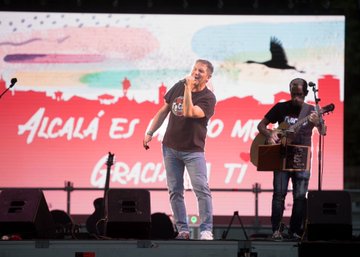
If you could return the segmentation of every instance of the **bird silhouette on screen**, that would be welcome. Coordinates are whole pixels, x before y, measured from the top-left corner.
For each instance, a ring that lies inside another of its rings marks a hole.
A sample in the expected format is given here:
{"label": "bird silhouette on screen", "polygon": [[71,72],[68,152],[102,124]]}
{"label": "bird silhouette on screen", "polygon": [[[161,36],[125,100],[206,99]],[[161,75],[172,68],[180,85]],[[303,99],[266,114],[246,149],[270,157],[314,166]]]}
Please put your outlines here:
{"label": "bird silhouette on screen", "polygon": [[296,67],[288,65],[287,57],[286,56],[285,51],[280,40],[279,40],[275,37],[271,37],[270,44],[271,59],[267,61],[263,62],[260,62],[249,60],[245,63],[255,63],[264,65],[270,68],[281,69],[292,69],[297,71],[301,73],[304,73],[304,71],[298,70]]}

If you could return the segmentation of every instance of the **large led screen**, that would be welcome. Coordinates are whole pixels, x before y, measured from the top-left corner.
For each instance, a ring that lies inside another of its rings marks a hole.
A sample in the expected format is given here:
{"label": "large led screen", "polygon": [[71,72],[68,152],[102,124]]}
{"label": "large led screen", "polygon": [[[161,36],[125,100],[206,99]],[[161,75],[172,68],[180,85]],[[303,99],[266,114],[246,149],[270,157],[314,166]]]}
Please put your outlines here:
{"label": "large led screen", "polygon": [[[9,12],[0,12],[0,90],[4,93],[0,100],[0,159],[1,171],[0,188],[46,187],[45,194],[50,209],[66,209],[69,205],[72,214],[90,214],[93,210],[93,200],[103,195],[106,173],[110,167],[110,188],[151,189],[151,212],[171,213],[166,186],[165,170],[162,162],[161,143],[166,123],[156,132],[148,150],[143,149],[142,140],[152,118],[163,103],[163,96],[175,83],[188,75],[196,59],[207,59],[213,63],[215,71],[208,86],[218,98],[215,113],[208,125],[206,152],[210,186],[213,191],[214,215],[232,215],[235,210],[241,215],[254,215],[269,216],[272,184],[272,172],[259,170],[250,162],[250,147],[257,133],[257,124],[274,103],[289,99],[289,82],[294,78],[301,77],[316,84],[317,92],[310,91],[305,101],[315,105],[315,95],[320,99],[319,106],[335,104],[335,110],[323,116],[327,127],[327,135],[323,138],[314,130],[310,189],[318,189],[320,176],[322,189],[343,189],[343,117],[344,95],[344,38],[345,18],[341,16],[311,16],[181,15]],[[191,190],[191,184],[186,181],[186,201],[189,214],[197,214],[196,200]],[[61,190],[68,181],[75,189],[68,200],[65,190]],[[285,216],[290,214],[292,201],[290,193],[286,201]],[[116,156],[113,165],[105,165],[110,152]],[[270,45],[275,49],[277,67],[272,67],[273,58]],[[258,200],[253,192],[261,189]]]}

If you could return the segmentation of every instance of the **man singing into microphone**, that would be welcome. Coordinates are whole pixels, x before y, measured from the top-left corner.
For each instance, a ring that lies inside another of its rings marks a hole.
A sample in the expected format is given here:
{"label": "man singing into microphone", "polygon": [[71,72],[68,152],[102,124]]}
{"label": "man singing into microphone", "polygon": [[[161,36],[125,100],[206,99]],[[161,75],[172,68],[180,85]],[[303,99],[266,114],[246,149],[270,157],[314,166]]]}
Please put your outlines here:
{"label": "man singing into microphone", "polygon": [[204,150],[207,131],[207,125],[210,118],[214,113],[214,109],[216,102],[216,98],[212,91],[208,89],[206,85],[213,73],[213,66],[209,61],[200,59],[195,62],[190,76],[189,76],[175,84],[166,94],[164,98],[165,102],[153,119],[150,129],[146,133],[143,143],[145,150],[149,148],[148,144],[152,139],[153,134],[162,124],[170,112],[169,121],[163,140],[162,147],[163,159],[166,171],[167,183],[170,198],[170,202],[178,232],[177,239],[190,239],[190,233],[187,218],[187,214],[184,199],[184,182],[183,178],[185,166],[189,175],[193,189],[197,198],[200,220],[200,240],[213,240],[213,235],[212,198],[209,186],[207,180],[207,170]]}

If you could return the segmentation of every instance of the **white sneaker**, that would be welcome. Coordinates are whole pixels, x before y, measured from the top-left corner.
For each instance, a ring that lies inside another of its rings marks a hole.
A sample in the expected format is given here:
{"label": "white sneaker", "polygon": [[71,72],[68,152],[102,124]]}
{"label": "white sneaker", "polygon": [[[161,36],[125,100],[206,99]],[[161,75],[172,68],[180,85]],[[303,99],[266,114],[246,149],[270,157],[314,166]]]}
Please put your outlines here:
{"label": "white sneaker", "polygon": [[175,239],[185,240],[189,240],[190,238],[190,232],[188,231],[180,231],[176,237]]}
{"label": "white sneaker", "polygon": [[213,240],[213,235],[211,231],[205,230],[204,232],[203,230],[200,234],[200,240]]}

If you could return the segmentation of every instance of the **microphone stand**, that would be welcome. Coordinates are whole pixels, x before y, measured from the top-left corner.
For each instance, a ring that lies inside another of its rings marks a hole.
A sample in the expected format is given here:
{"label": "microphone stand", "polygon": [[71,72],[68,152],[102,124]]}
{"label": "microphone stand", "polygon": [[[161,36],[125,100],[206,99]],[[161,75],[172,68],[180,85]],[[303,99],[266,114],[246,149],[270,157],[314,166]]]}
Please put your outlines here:
{"label": "microphone stand", "polygon": [[312,89],[314,93],[314,97],[316,105],[315,104],[315,109],[319,117],[320,131],[318,147],[318,190],[320,191],[322,190],[321,186],[322,176],[322,154],[323,156],[322,150],[323,142],[323,138],[326,134],[326,129],[322,115],[320,112],[319,101],[320,103],[320,98],[317,97],[318,88],[317,90],[315,84],[310,82],[309,85]]}
{"label": "microphone stand", "polygon": [[3,91],[0,96],[0,100],[4,94],[10,89],[14,86],[17,81],[17,79],[16,78],[12,78],[11,81],[11,82],[10,86]]}

